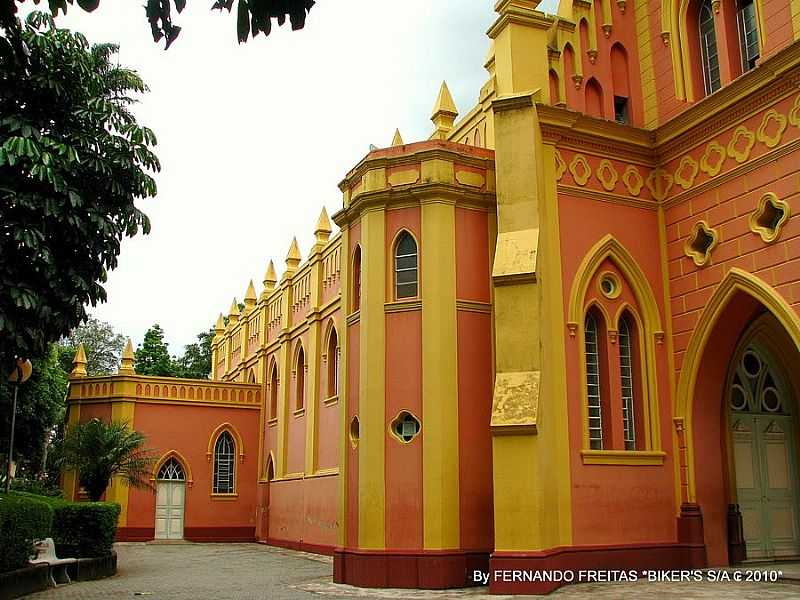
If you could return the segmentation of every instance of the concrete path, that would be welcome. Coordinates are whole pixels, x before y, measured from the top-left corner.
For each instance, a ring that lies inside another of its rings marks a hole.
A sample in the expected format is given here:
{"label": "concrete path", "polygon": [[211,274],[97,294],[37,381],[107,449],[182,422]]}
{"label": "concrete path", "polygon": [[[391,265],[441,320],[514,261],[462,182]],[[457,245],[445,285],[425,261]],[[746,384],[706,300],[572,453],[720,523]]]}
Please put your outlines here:
{"label": "concrete path", "polygon": [[[395,590],[367,590],[333,584],[331,580],[332,560],[328,558],[254,544],[118,544],[119,569],[117,576],[100,581],[76,583],[28,596],[29,600],[210,600],[359,599],[363,598],[408,599],[429,598],[443,600],[463,598],[478,600],[508,598],[503,596],[489,596],[484,588],[442,592]],[[584,584],[565,587],[548,597],[558,599],[666,599],[763,600],[800,598],[800,579],[795,583],[737,583],[733,582],[669,583]],[[787,575],[800,576],[800,563],[784,565],[766,565],[758,568],[786,570]]]}

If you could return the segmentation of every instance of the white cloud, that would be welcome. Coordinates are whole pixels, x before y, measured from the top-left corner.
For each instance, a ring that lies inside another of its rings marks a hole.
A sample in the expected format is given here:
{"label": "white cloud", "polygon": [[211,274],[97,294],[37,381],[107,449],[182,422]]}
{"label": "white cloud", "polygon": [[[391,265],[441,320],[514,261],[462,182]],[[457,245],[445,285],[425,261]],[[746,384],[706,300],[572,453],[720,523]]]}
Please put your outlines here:
{"label": "white cloud", "polygon": [[251,277],[259,290],[268,259],[274,259],[280,275],[292,235],[297,235],[304,256],[312,245],[314,225],[323,204],[332,215],[342,204],[336,185],[372,144],[387,146],[397,126],[407,142],[425,139],[431,131],[430,114],[441,80],[446,78],[462,115],[473,106],[486,76],[482,66],[489,42],[484,33],[494,18],[491,1],[435,0],[320,0],[312,10],[304,30],[293,32],[285,26],[240,46],[235,41],[235,16],[210,12],[206,2],[192,2],[175,20],[184,30],[168,52],[152,42],[141,3],[104,0],[93,15],[74,8],[57,23],[84,32],[92,42],[118,42],[121,46],[120,63],[138,70],[152,90],[135,109],[139,121],[156,131],[163,170],[157,177],[159,195],[140,205],[152,220],[153,233],[124,242],[118,268],[110,274],[107,286],[109,301],[91,312],[138,342],[151,324],[160,322],[175,354],[215,321],[217,313],[227,311],[234,295],[241,298]]}

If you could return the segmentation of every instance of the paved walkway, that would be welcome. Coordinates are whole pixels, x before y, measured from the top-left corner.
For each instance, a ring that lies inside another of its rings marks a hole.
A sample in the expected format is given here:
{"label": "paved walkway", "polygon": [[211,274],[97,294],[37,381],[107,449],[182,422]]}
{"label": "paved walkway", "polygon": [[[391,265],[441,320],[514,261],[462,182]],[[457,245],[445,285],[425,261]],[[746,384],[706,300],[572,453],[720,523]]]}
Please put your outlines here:
{"label": "paved walkway", "polygon": [[[254,544],[118,544],[119,567],[117,576],[100,581],[76,583],[25,597],[31,600],[137,600],[213,600],[356,599],[367,598],[400,600],[429,598],[443,600],[465,598],[477,600],[509,598],[504,596],[489,596],[484,588],[442,592],[395,590],[367,590],[333,584],[331,580],[332,563],[330,558],[322,557]],[[556,599],[619,599],[670,600],[674,599],[761,600],[800,598],[800,578],[797,583],[661,583],[587,584],[567,586],[548,597]],[[781,567],[800,576],[800,565],[781,565]]]}

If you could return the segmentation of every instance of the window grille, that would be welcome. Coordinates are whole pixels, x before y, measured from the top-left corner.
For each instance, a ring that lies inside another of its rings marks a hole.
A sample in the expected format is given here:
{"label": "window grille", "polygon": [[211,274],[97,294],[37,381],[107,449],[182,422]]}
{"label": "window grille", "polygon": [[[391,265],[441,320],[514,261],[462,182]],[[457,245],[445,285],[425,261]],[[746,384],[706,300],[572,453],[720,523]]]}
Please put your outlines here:
{"label": "window grille", "polygon": [[636,445],[634,401],[632,338],[632,328],[629,322],[629,317],[625,314],[620,320],[618,333],[620,360],[620,369],[623,410],[624,442],[626,450],[636,450]]}
{"label": "window grille", "polygon": [[716,92],[721,86],[719,60],[715,30],[714,19],[714,13],[711,4],[711,0],[704,0],[699,11],[699,30],[701,54],[704,80],[705,91],[706,95]]}
{"label": "window grille", "polygon": [[173,456],[163,464],[159,470],[157,477],[158,480],[185,481],[185,474],[182,466]]}
{"label": "window grille", "polygon": [[741,0],[738,4],[737,21],[742,61],[743,72],[747,72],[756,66],[756,62],[760,55],[757,21],[754,0]]}
{"label": "window grille", "polygon": [[408,232],[404,232],[400,237],[397,243],[395,253],[395,295],[397,299],[417,297],[418,292],[418,266],[417,245],[413,238]]}
{"label": "window grille", "polygon": [[588,410],[588,422],[590,449],[603,449],[600,372],[598,343],[598,327],[594,314],[590,313],[586,315],[585,326],[585,351],[587,386]]}
{"label": "window grille", "polygon": [[214,455],[213,493],[218,494],[234,494],[235,463],[235,445],[230,433],[224,431],[218,438],[215,444]]}

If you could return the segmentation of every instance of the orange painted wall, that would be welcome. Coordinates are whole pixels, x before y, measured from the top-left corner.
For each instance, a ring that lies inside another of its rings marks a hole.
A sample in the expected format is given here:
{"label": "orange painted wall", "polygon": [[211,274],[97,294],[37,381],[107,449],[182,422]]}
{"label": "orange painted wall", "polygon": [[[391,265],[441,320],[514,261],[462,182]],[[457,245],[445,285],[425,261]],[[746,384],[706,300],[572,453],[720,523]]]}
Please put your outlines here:
{"label": "orange painted wall", "polygon": [[338,504],[334,500],[338,494],[337,475],[285,481],[275,481],[270,484],[270,516],[269,531],[270,539],[332,547],[336,545]]}
{"label": "orange painted wall", "polygon": [[305,466],[306,432],[306,412],[295,414],[298,406],[298,388],[297,355],[298,355],[296,346],[298,339],[302,342],[304,352],[306,369],[304,374],[305,380],[304,388],[305,390],[303,406],[307,406],[311,399],[311,381],[316,371],[312,366],[313,359],[309,352],[307,335],[304,334],[292,340],[291,369],[290,375],[289,406],[287,412],[286,448],[287,454],[286,462],[288,474],[304,472]]}
{"label": "orange painted wall", "polygon": [[[675,541],[675,532],[674,476],[671,424],[671,399],[668,381],[666,345],[655,346],[662,446],[667,455],[664,464],[659,466],[584,465],[580,455],[584,427],[582,409],[585,398],[580,375],[584,352],[580,346],[578,336],[569,337],[565,328],[569,430],[571,451],[572,505],[573,540],[575,544],[602,544]],[[568,312],[570,291],[579,263],[594,244],[607,233],[613,234],[635,259],[649,281],[660,313],[664,319],[663,294],[658,243],[657,215],[654,210],[620,206],[561,193],[559,197],[564,311]]]}
{"label": "orange painted wall", "polygon": [[[385,419],[388,424],[403,410],[411,411],[423,424],[422,434],[407,444],[401,442],[387,431],[385,443],[385,501],[386,519],[385,540],[388,548],[405,549],[419,549],[423,547],[422,448],[424,441],[424,415],[422,411],[421,309],[404,312],[387,313],[385,319],[385,378]],[[391,263],[386,267],[390,277],[394,274],[393,242],[402,229],[410,231],[417,241],[420,260],[424,260],[424,253],[421,246],[420,215],[419,207],[386,211],[386,247],[393,250],[386,253]],[[388,298],[393,298],[393,280],[390,280],[391,292]]]}
{"label": "orange painted wall", "polygon": [[490,302],[491,287],[490,272],[490,254],[494,249],[489,248],[488,216],[485,211],[456,208],[455,212],[456,230],[456,259],[457,263],[456,284],[456,297],[460,300],[469,300],[479,302]]}
{"label": "orange painted wall", "polygon": [[[134,428],[147,434],[147,445],[158,457],[174,449],[188,461],[193,477],[193,485],[187,486],[184,528],[201,527],[255,527],[256,490],[258,455],[258,411],[221,407],[187,406],[160,404],[148,404],[140,402],[135,407]],[[245,455],[243,463],[237,459],[241,448],[237,447],[236,480],[237,500],[220,500],[211,498],[213,466],[206,453],[210,436],[219,425],[226,422],[231,423],[243,438]],[[129,493],[128,527],[154,527],[155,494],[150,491],[131,489]]]}

